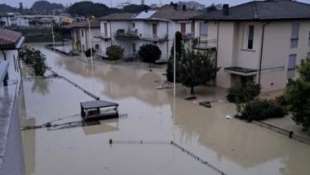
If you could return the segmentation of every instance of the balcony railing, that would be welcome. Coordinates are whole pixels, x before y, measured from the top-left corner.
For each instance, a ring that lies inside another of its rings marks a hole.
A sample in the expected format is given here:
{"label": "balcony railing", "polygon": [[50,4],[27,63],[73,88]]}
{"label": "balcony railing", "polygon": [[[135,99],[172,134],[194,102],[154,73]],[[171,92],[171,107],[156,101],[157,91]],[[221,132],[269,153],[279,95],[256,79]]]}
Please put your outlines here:
{"label": "balcony railing", "polygon": [[213,49],[217,48],[217,40],[215,39],[207,39],[200,37],[199,38],[195,38],[193,41],[193,45],[194,49],[203,50],[209,49]]}
{"label": "balcony railing", "polygon": [[124,29],[120,29],[118,30],[117,31],[115,37],[116,39],[121,40],[139,40],[140,38],[138,34],[138,31],[136,30],[127,30],[127,31]]}

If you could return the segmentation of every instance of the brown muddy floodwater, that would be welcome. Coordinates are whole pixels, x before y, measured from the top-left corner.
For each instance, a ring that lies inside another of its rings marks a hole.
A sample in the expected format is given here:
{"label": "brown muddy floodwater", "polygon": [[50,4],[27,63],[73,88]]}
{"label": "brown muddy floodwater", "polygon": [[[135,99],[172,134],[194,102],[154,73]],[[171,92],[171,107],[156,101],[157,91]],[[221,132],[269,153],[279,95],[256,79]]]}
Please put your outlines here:
{"label": "brown muddy floodwater", "polygon": [[[264,174],[277,175],[310,175],[310,146],[291,140],[286,137],[260,127],[233,119],[229,120],[225,119],[225,115],[235,113],[235,107],[231,104],[221,101],[212,103],[212,108],[204,108],[195,103],[183,100],[184,90],[180,85],[178,89],[178,97],[176,101],[176,117],[173,116],[173,99],[170,90],[160,90],[156,89],[164,78],[162,74],[165,70],[157,67],[152,73],[138,65],[116,65],[96,62],[94,66],[82,61],[80,57],[67,57],[48,50],[39,45],[34,45],[46,54],[48,65],[55,71],[81,86],[102,99],[116,102],[120,104],[121,117],[116,120],[103,121],[96,125],[80,127],[79,102],[93,99],[80,90],[61,78],[37,79],[24,79],[22,93],[20,97],[21,119],[22,126],[33,126],[51,122],[60,126],[49,129],[22,130],[26,169],[26,175],[83,175],[88,174],[97,175],[137,175],[154,174],[158,175],[219,174],[219,173],[168,142],[173,141],[214,166],[229,175],[260,175]],[[207,90],[206,95],[217,100],[221,94],[224,98],[223,92],[217,93],[213,90]],[[118,142],[112,145],[107,144],[110,138]],[[75,124],[68,126],[68,121]],[[142,139],[144,144],[139,144]]]}

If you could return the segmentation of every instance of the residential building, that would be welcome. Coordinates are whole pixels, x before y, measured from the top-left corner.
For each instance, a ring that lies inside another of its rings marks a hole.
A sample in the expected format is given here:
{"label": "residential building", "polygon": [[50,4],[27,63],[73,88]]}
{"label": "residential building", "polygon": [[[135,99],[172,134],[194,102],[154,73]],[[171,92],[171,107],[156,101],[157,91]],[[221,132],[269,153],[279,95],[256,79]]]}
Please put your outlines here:
{"label": "residential building", "polygon": [[96,53],[100,55],[101,50],[99,49],[100,45],[99,45],[101,40],[99,39],[100,33],[100,24],[98,21],[92,20],[94,21],[90,21],[74,22],[64,28],[66,28],[71,30],[72,40],[72,49],[80,52],[84,52],[89,49],[92,48],[96,50]]}
{"label": "residential building", "polygon": [[0,29],[0,51],[1,49],[0,58],[0,78],[2,84],[2,80],[6,87],[9,74],[9,72],[12,73],[17,72],[19,68],[18,65],[18,50],[24,42],[24,38],[21,33],[9,30],[4,29]]}
{"label": "residential building", "polygon": [[166,61],[169,57],[171,48],[173,44],[175,32],[178,31],[182,32],[183,36],[187,40],[194,36],[194,24],[191,19],[191,18],[200,14],[198,11],[189,10],[184,6],[179,6],[176,4],[170,4],[157,9],[145,11],[138,14],[134,14],[126,13],[109,15],[101,18],[101,36],[102,40],[101,45],[102,53],[105,53],[107,47],[114,45],[118,45],[124,49],[124,54],[126,58],[136,57],[140,47],[145,44],[154,44],[158,46],[162,52],[161,59]]}
{"label": "residential building", "polygon": [[281,89],[285,87],[289,79],[295,78],[296,72],[296,66],[310,54],[310,5],[296,1],[290,0],[268,0],[264,1],[254,1],[238,5],[230,8],[226,3],[221,10],[209,12],[201,16],[194,18],[196,25],[196,37],[199,39],[195,48],[199,50],[203,49],[216,48],[217,52],[217,65],[221,68],[217,75],[217,85],[226,88],[228,88],[238,83],[244,83],[252,80],[261,85],[263,91],[269,91]]}

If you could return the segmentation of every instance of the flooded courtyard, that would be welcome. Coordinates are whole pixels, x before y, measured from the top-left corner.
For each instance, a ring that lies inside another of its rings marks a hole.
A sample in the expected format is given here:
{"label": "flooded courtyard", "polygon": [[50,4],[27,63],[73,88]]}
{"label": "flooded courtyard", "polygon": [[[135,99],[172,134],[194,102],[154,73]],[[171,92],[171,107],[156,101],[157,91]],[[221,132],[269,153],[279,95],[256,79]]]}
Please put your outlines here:
{"label": "flooded courtyard", "polygon": [[[84,58],[64,56],[44,48],[43,45],[33,45],[47,56],[47,65],[54,71],[70,80],[101,99],[119,103],[120,119],[102,121],[93,125],[83,126],[80,122],[80,102],[94,99],[62,77],[51,77],[46,79],[29,77],[24,74],[21,93],[19,97],[20,118],[22,127],[41,126],[47,123],[57,124],[57,127],[22,130],[22,135],[24,151],[26,175],[47,175],[64,174],[71,175],[98,174],[117,175],[130,174],[134,175],[155,174],[183,175],[192,174],[220,174],[219,170],[228,175],[268,174],[277,175],[308,175],[310,171],[310,146],[290,139],[282,135],[258,126],[233,119],[225,119],[225,115],[235,114],[235,106],[224,101],[224,92],[208,89],[202,92],[206,99],[214,100],[211,108],[205,108],[195,103],[184,100],[184,88],[178,85],[175,103],[172,94],[172,90],[161,90],[157,89],[165,78],[162,74],[165,72],[164,68],[155,68],[152,72],[140,65],[131,64],[127,65],[109,64],[97,62],[93,65],[89,64]],[[198,160],[184,151],[171,144],[171,140],[203,160]],[[114,144],[109,144],[110,139],[115,140]],[[172,115],[175,106],[176,116]],[[205,165],[204,161],[213,166]]]}

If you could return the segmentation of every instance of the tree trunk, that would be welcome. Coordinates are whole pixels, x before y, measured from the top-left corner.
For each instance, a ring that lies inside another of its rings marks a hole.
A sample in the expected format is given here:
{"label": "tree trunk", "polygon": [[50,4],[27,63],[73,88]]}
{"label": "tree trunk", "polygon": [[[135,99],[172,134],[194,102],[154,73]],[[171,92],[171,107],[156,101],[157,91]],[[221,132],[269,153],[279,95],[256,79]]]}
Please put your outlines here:
{"label": "tree trunk", "polygon": [[191,86],[191,87],[190,91],[191,95],[195,95],[194,86]]}

